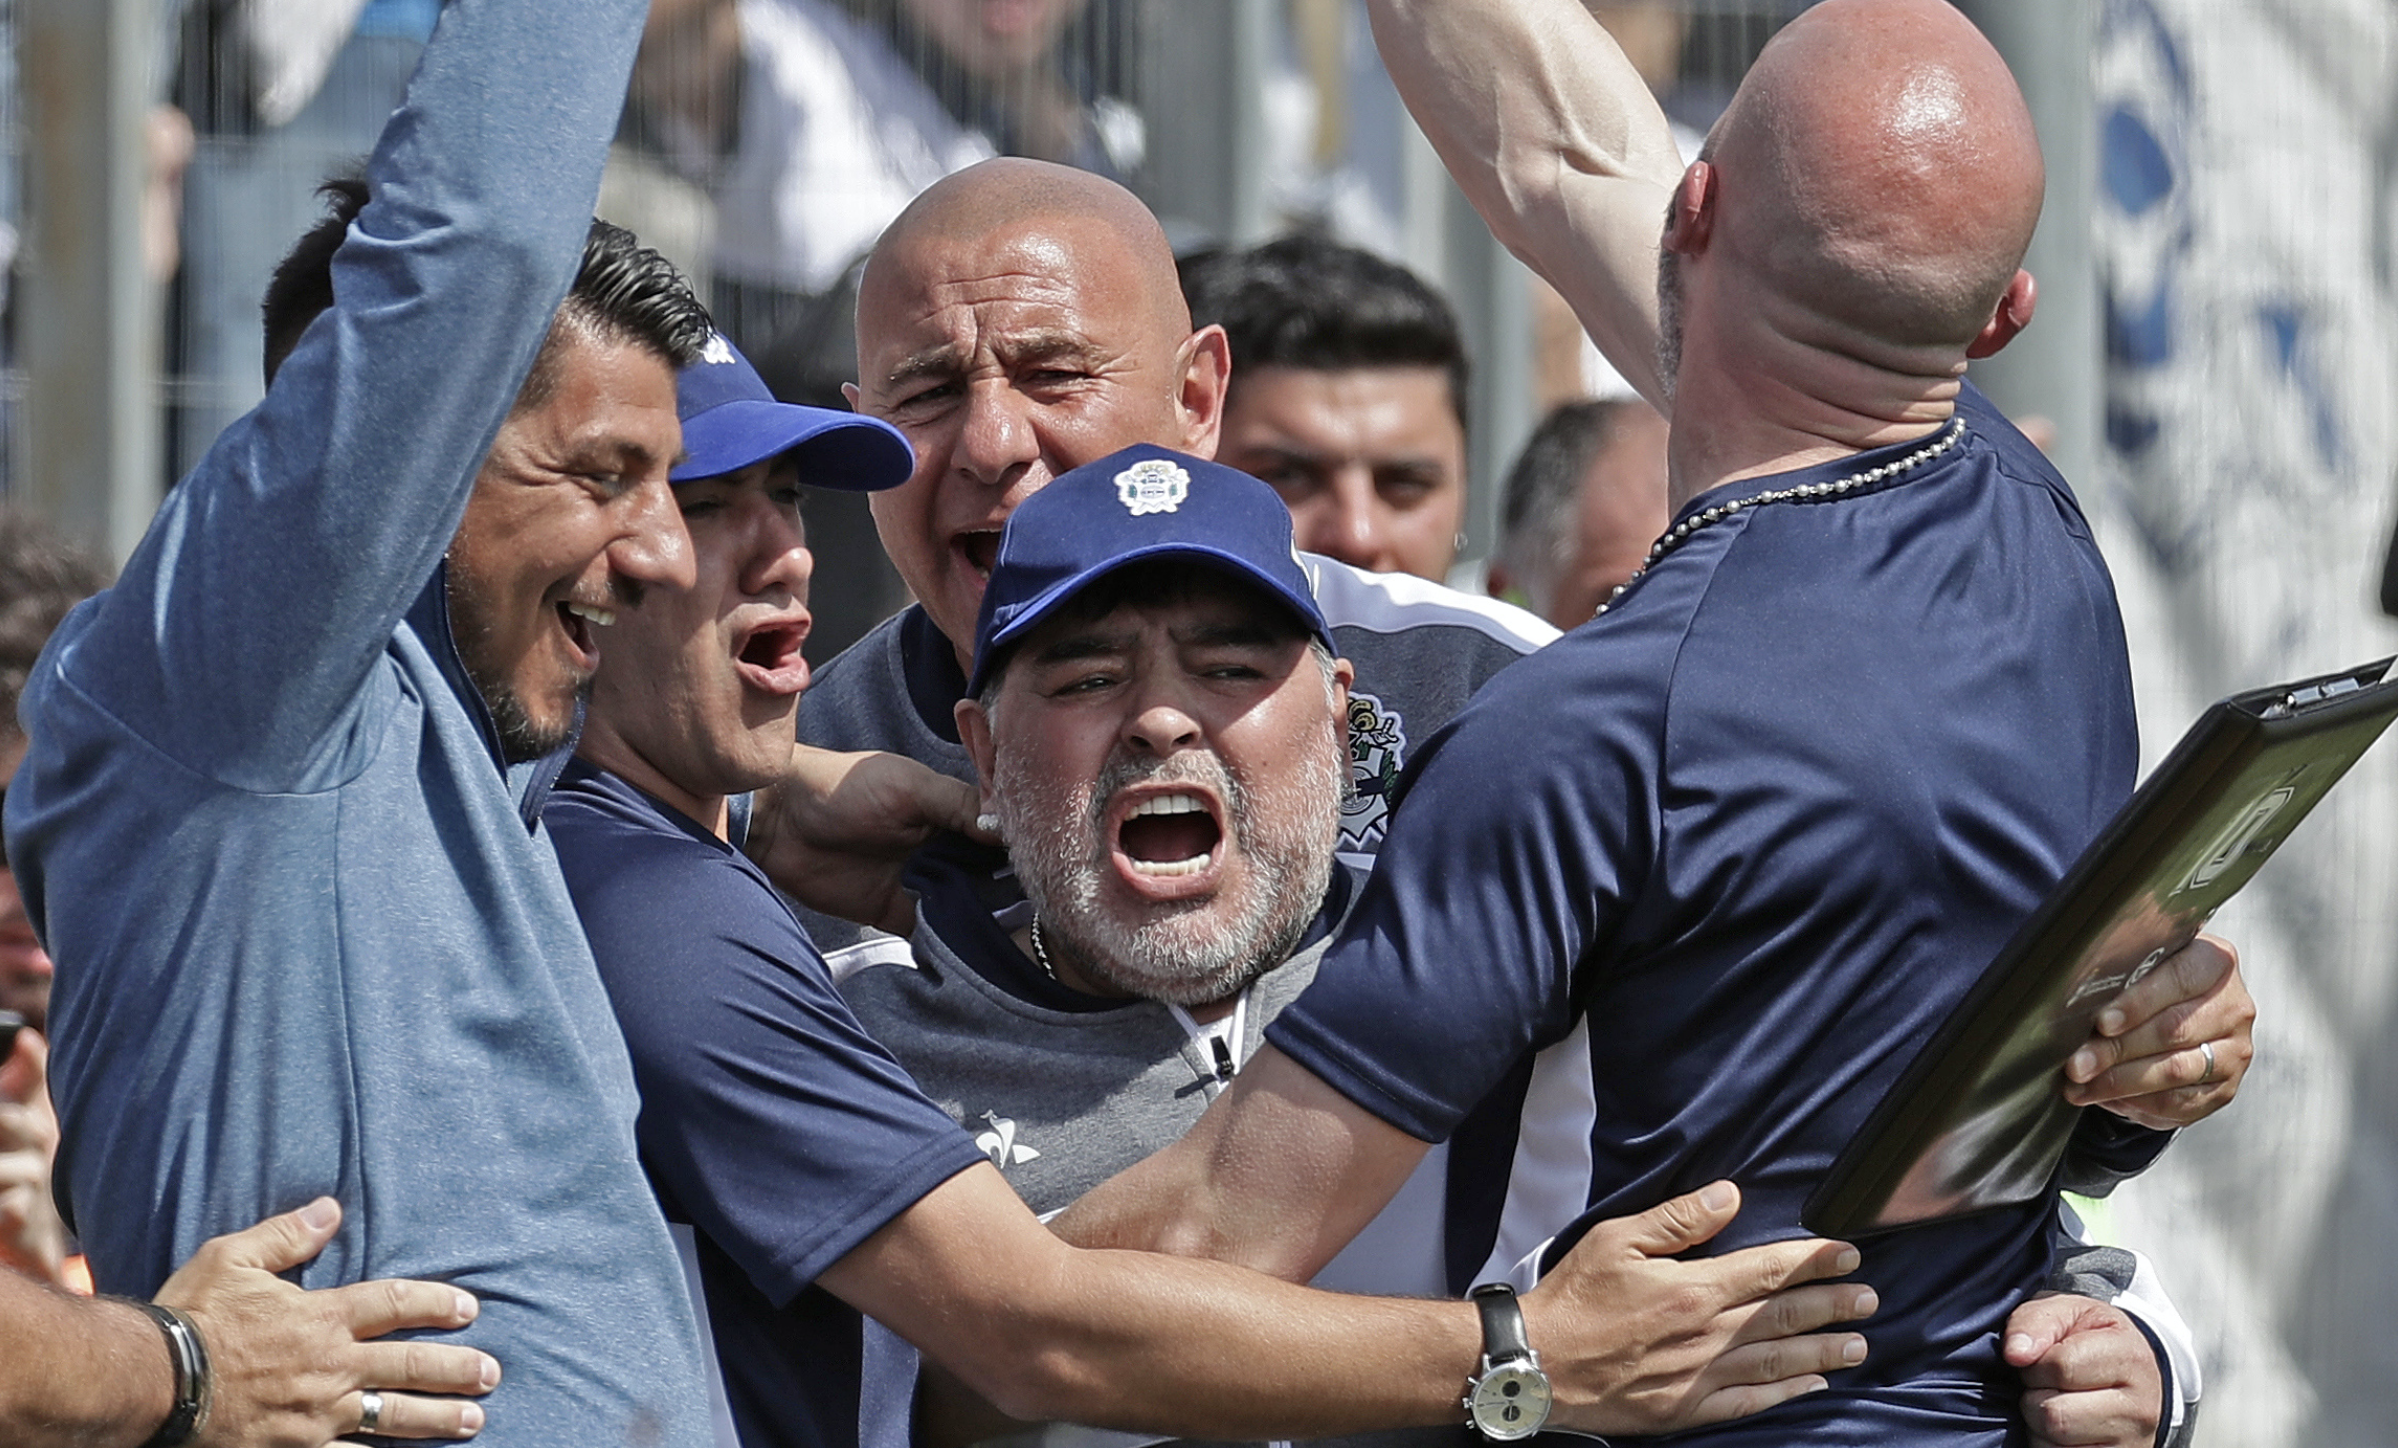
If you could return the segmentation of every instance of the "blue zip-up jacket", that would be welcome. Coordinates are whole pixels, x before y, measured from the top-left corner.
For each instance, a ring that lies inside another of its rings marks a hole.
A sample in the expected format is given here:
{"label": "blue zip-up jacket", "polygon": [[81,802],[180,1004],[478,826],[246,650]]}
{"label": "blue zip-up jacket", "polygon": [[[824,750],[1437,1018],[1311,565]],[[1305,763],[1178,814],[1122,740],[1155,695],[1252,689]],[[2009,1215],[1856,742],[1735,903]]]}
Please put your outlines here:
{"label": "blue zip-up jacket", "polygon": [[624,1048],[538,813],[556,762],[503,769],[489,719],[454,654],[438,569],[474,479],[577,265],[647,0],[453,0],[369,167],[373,197],[335,261],[336,307],[313,325],[260,408],[234,425],[169,498],[115,588],[74,611],[43,656],[24,696],[31,750],[7,802],[9,846],[32,917],[55,957],[53,1088],[62,1116],[61,1192],[105,1290],[147,1295],[205,1239],[330,1192],[347,1210],[341,1234],[300,1277],[311,1288],[384,1275],[449,1280],[481,1297],[482,1317],[463,1337],[504,1363],[482,1443],[707,1445],[710,1439],[698,1336],[672,1244],[636,1161],[634,1089]]}

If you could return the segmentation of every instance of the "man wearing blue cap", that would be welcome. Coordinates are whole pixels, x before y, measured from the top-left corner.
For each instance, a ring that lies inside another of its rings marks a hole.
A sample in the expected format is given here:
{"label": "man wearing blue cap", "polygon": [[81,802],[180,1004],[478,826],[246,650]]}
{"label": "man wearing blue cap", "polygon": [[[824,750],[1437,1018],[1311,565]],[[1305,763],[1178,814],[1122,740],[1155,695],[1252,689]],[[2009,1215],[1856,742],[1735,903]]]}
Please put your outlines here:
{"label": "man wearing blue cap", "polygon": [[[733,1432],[746,1444],[844,1445],[904,1428],[905,1394],[873,1393],[858,1313],[868,1311],[1013,1413],[1229,1437],[1455,1422],[1457,1384],[1474,1361],[1472,1313],[1458,1304],[1330,1299],[1213,1263],[1069,1249],[1041,1227],[969,1138],[857,1024],[788,908],[740,851],[728,798],[778,777],[790,747],[809,562],[795,506],[801,485],[889,488],[909,473],[908,449],[884,423],[774,403],[737,356],[716,342],[679,389],[688,460],[673,476],[695,550],[698,586],[682,596],[655,591],[619,613],[580,751],[545,816],[635,1061],[641,1150],[704,1296]],[[1215,561],[1264,585],[1200,641],[1209,688],[1281,719],[1312,697],[1329,807],[1306,855],[1328,861],[1341,753],[1325,708],[1344,683],[1290,547],[1289,517],[1264,487],[1245,477],[1248,532],[1224,539]],[[1568,1341],[1563,1302],[1577,1289],[1623,1304],[1673,1297],[1707,1304],[1688,1325],[1707,1347],[1675,1367],[1689,1379],[1734,1338],[1735,1308],[1833,1254],[1788,1243],[1767,1255],[1691,1265],[1623,1257],[1670,1252],[1696,1238],[1663,1210],[1604,1234],[1620,1255],[1590,1254],[1533,1307],[1560,1317],[1554,1356],[1593,1389],[1592,1426],[1630,1424],[1616,1380],[1592,1376],[1592,1364],[1644,1343],[1587,1316]],[[996,590],[1025,649],[1048,650],[1045,619],[1072,616],[1088,561],[1122,550],[1119,535],[1091,517],[1084,546],[1027,533],[1020,569],[1038,588]],[[1134,504],[1167,521],[1215,516],[1182,468],[1161,464],[1135,477]],[[1830,1286],[1787,1300],[1806,1326],[1852,1311],[1855,1289]],[[1847,1337],[1783,1342],[1783,1362],[1840,1352]],[[1737,1383],[1751,1356],[1708,1369],[1704,1389]]]}
{"label": "man wearing blue cap", "polygon": [[[1830,0],[1779,32],[1690,169],[1595,92],[1647,93],[1571,0],[1379,1],[1374,18],[1395,78],[1499,233],[1624,339],[1654,327],[1640,300],[1654,282],[1664,312],[1663,399],[1673,401],[1676,526],[1607,615],[1497,679],[1425,749],[1372,879],[1308,995],[1278,1019],[1259,1057],[1184,1140],[1078,1205],[1066,1230],[1088,1242],[1201,1241],[1228,1258],[1303,1272],[1339,1234],[1322,1226],[1373,1210],[1432,1140],[1448,1140],[1551,1063],[1588,1085],[1581,1153],[1546,1213],[1544,1258],[1572,1240],[1582,1211],[1609,1213],[1708,1176],[1737,1175],[1754,1205],[1725,1241],[1799,1230],[1801,1202],[1918,1045],[2129,789],[2135,755],[2120,626],[2102,563],[2065,484],[1959,376],[2029,320],[2032,289],[2018,265],[2039,203],[2038,149],[2011,76],[1967,21],[1934,0]],[[2047,1260],[2055,1206],[2044,1200],[1877,1240],[1868,1269],[1885,1296],[1873,1365],[1704,1442],[2021,1442],[2007,1364],[2027,1361],[2009,1315]],[[2216,1040],[2158,1030],[2130,1118],[2189,1120],[2230,1093],[2217,1045],[2246,1057],[2244,1022]],[[2094,1112],[2084,1136],[2139,1166],[2162,1144]]]}
{"label": "man wearing blue cap", "polygon": [[[1290,556],[1271,493],[1244,475],[1160,448],[1134,448],[1065,474],[1019,506],[998,549],[981,610],[969,699],[958,707],[959,728],[982,779],[983,803],[1009,844],[1009,869],[996,874],[967,847],[925,851],[906,877],[920,902],[912,965],[877,963],[843,979],[844,997],[936,1103],[968,1128],[1032,1209],[1048,1215],[1188,1130],[1258,1048],[1271,1021],[1307,987],[1364,874],[1331,859],[1341,784],[1345,661],[1334,661],[1307,572]],[[1340,1289],[1452,1296],[1485,1279],[1508,1277],[1545,1232],[1526,1240],[1514,1197],[1554,1192],[1581,1125],[1553,1088],[1570,1077],[1552,1065],[1520,1116],[1523,1141],[1546,1143],[1509,1164],[1490,1157],[1491,1133],[1465,1133],[1454,1171],[1416,1175],[1313,1280]],[[1241,648],[1301,643],[1323,672],[1323,688],[1258,689]],[[2117,1296],[2130,1263],[2073,1256],[2059,1272],[2061,1290]],[[2085,1392],[2149,1351],[2135,1331],[2060,1382]]]}
{"label": "man wearing blue cap", "polygon": [[[1312,571],[1292,553],[1290,517],[1269,487],[1232,469],[1155,447],[1136,447],[1067,473],[1021,504],[999,548],[981,609],[971,688],[956,713],[989,813],[1010,847],[998,871],[974,848],[938,847],[920,854],[906,877],[921,907],[911,964],[877,962],[844,979],[842,989],[862,1021],[949,1114],[973,1130],[1009,1182],[1036,1212],[1049,1213],[1185,1131],[1255,1049],[1266,1023],[1304,987],[1363,870],[1335,858],[1346,771],[1353,672],[1314,597]],[[1428,1172],[1320,1284],[1446,1297],[1440,1172]],[[1277,656],[1305,644],[1296,685],[1263,692],[1249,651]]]}
{"label": "man wearing blue cap", "polygon": [[[114,588],[78,606],[54,635],[23,695],[31,752],[7,791],[9,853],[32,920],[57,962],[51,1083],[62,1123],[59,1187],[104,1291],[149,1294],[206,1239],[325,1194],[343,1206],[341,1229],[299,1276],[312,1289],[384,1275],[436,1280],[482,1299],[467,1341],[505,1366],[486,1408],[425,1399],[369,1377],[341,1396],[340,1431],[412,1440],[473,1429],[507,1448],[582,1442],[705,1445],[703,1354],[669,1234],[636,1160],[634,1080],[539,815],[615,607],[689,583],[688,540],[671,501],[675,373],[707,336],[706,315],[667,263],[590,215],[647,6],[640,0],[452,0],[367,168],[368,201],[299,267],[322,282],[265,397],[168,496]],[[192,1437],[206,1379],[193,1352],[159,1445]]]}

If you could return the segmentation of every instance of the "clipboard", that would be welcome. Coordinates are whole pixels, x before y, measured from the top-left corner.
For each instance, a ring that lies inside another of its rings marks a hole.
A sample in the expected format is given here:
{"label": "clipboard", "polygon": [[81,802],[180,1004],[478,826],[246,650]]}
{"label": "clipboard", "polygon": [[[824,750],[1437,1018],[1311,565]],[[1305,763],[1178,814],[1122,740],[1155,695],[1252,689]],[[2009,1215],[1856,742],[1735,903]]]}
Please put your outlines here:
{"label": "clipboard", "polygon": [[1852,1238],[2035,1200],[2047,1191],[2081,1112],[2058,1094],[2061,1067],[2092,1032],[2096,1017],[2120,992],[2191,940],[2398,716],[2398,680],[2387,679],[2393,658],[2354,669],[2237,695],[2211,705],[2024,924],[1838,1157],[1801,1212],[1804,1225],[1818,1235]]}

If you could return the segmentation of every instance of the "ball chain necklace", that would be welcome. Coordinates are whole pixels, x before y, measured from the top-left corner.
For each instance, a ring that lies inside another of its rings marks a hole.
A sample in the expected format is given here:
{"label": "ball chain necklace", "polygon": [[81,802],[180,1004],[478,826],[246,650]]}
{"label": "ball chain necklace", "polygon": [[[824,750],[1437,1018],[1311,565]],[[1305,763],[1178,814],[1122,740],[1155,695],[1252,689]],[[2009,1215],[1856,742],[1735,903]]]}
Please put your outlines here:
{"label": "ball chain necklace", "polygon": [[1681,521],[1653,545],[1643,564],[1598,607],[1593,616],[1604,615],[1630,586],[1697,532],[1746,508],[1785,501],[1834,499],[1902,474],[1943,454],[1961,439],[1965,427],[1962,416],[1954,420],[1934,441],[1903,458],[1829,482],[1808,484],[1768,491],[1714,505]]}
{"label": "ball chain necklace", "polygon": [[1044,943],[1040,920],[1036,914],[1030,928],[1030,936],[1036,961],[1050,980],[1054,983],[1062,984],[1052,964]]}

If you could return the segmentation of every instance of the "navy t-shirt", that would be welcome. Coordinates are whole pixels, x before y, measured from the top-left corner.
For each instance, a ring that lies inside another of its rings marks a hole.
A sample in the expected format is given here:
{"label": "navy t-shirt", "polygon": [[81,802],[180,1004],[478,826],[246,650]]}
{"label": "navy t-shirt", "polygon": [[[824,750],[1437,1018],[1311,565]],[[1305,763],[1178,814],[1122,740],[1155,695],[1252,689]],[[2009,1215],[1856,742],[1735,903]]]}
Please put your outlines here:
{"label": "navy t-shirt", "polygon": [[[711,1327],[733,1417],[746,1446],[853,1448],[859,1441],[862,1318],[813,1284],[816,1276],[949,1177],[985,1158],[966,1133],[924,1097],[904,1070],[862,1030],[834,988],[824,961],[764,876],[743,854],[622,780],[577,761],[561,780],[544,816],[629,1049],[642,1103],[636,1129],[641,1156],[670,1221],[693,1228]],[[877,1407],[902,1414],[906,1399]]]}
{"label": "navy t-shirt", "polygon": [[[1721,1176],[1742,1186],[1746,1206],[1712,1251],[1802,1235],[1800,1205],[1883,1093],[2038,900],[2130,792],[2137,751],[2124,640],[2110,581],[2071,492],[2033,447],[1969,388],[1961,440],[1935,459],[1844,495],[1745,508],[1693,533],[1603,614],[1495,679],[1425,751],[1362,900],[1310,989],[1271,1028],[1268,1039],[1361,1106],[1422,1140],[1445,1140],[1494,1089],[1522,1090],[1534,1056],[1553,1046],[1577,1074],[1590,1128],[1574,1145],[1585,1216],[1553,1215],[1551,1263],[1591,1219],[1634,1213]],[[1868,1241],[1862,1275],[1881,1295],[1869,1363],[1816,1394],[1687,1442],[2006,1442],[2017,1385],[1996,1359],[1996,1333],[2009,1309],[2044,1277],[2047,1202]],[[1915,454],[1919,441],[1787,474],[1729,483],[1691,502],[1684,515],[1771,489],[1829,482]],[[1459,1137],[1457,1159],[1504,1162],[1508,1151]],[[1510,1116],[1484,1109],[1466,1134]]]}

